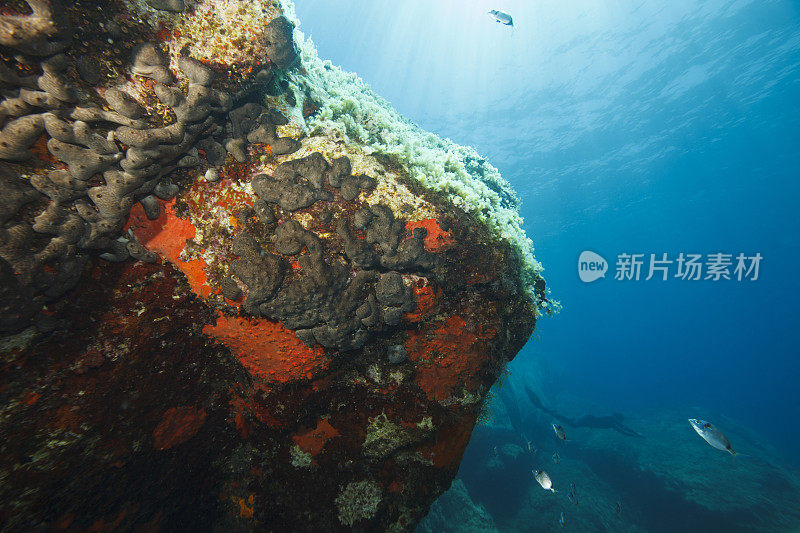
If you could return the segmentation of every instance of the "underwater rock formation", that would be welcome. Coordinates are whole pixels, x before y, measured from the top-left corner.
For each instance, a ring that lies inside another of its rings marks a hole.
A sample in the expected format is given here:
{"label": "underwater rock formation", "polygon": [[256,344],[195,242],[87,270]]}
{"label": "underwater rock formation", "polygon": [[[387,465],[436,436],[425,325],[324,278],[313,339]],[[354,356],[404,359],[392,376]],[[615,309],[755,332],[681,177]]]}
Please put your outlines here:
{"label": "underwater rock formation", "polygon": [[[2,358],[0,429],[0,527],[12,530],[50,529],[259,530],[412,529],[452,480],[489,387],[529,337],[539,314],[548,309],[545,285],[520,225],[512,190],[474,151],[452,145],[412,127],[359,82],[320,60],[298,31],[290,2],[227,0],[65,3],[49,0],[20,0],[0,9],[0,351]],[[372,127],[407,137],[408,152],[370,139]],[[348,116],[334,113],[347,90],[354,90]]]}
{"label": "underwater rock formation", "polygon": [[[607,429],[573,428],[568,435],[575,446],[566,446],[556,438],[550,426],[553,417],[526,401],[522,407],[529,438],[538,446],[536,452],[520,454],[520,437],[504,412],[506,405],[498,401],[491,406],[491,420],[475,427],[458,475],[450,490],[437,500],[417,531],[458,531],[470,521],[471,507],[481,509],[503,531],[559,530],[562,511],[567,531],[792,531],[800,519],[800,479],[792,465],[757,432],[719,414],[727,434],[741,449],[758,450],[758,460],[744,463],[714,449],[693,434],[684,417],[686,408],[646,408],[629,416],[631,425],[646,435],[644,440]],[[558,493],[545,492],[531,474],[533,468],[546,468]],[[585,399],[561,394],[559,409],[579,409],[586,406]],[[535,373],[521,377],[515,373],[517,384],[536,380]],[[559,464],[554,463],[552,453],[559,452]]]}
{"label": "underwater rock formation", "polygon": [[420,533],[494,533],[499,531],[491,515],[481,506],[473,502],[466,487],[461,479],[456,478],[451,487],[445,494],[434,503],[429,514],[416,530]]}

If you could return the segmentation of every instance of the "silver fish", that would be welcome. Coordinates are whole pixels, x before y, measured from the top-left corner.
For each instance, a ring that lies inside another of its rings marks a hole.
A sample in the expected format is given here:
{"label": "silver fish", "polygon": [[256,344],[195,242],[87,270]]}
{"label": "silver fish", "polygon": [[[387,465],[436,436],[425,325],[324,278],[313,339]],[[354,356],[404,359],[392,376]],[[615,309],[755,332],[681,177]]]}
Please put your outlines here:
{"label": "silver fish", "polygon": [[552,424],[552,426],[556,435],[560,440],[567,441],[566,434],[564,428],[561,426],[556,424]]}
{"label": "silver fish", "polygon": [[552,480],[546,472],[542,470],[533,470],[534,475],[537,482],[541,485],[543,489],[548,490],[555,493],[556,491],[553,487]]}
{"label": "silver fish", "polygon": [[716,449],[729,452],[729,453],[734,456],[738,454],[732,448],[729,440],[719,429],[709,422],[697,419],[687,419],[696,432],[707,442]]}
{"label": "silver fish", "polygon": [[487,13],[490,15],[499,23],[504,25],[513,26],[513,18],[508,13],[498,10],[492,10]]}

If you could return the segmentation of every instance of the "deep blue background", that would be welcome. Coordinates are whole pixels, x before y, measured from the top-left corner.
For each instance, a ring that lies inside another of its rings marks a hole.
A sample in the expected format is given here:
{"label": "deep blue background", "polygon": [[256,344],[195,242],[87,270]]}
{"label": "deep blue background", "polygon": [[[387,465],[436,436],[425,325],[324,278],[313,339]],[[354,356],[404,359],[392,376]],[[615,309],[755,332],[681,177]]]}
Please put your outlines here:
{"label": "deep blue background", "polygon": [[[749,0],[602,2],[527,1],[295,0],[302,31],[317,44],[320,56],[355,72],[406,116],[430,131],[474,147],[500,170],[523,199],[522,214],[554,296],[564,304],[556,318],[541,320],[534,338],[512,364],[512,370],[544,362],[552,389],[574,394],[590,404],[625,412],[662,406],[686,406],[688,417],[723,413],[750,425],[796,461],[800,429],[799,294],[798,196],[800,183],[800,4],[790,0]],[[618,253],[761,253],[764,257],[758,282],[615,281],[609,277],[588,286],[579,281],[576,270],[577,257],[584,248],[598,251],[612,263]],[[515,30],[494,23],[485,13],[495,7],[514,14]]]}

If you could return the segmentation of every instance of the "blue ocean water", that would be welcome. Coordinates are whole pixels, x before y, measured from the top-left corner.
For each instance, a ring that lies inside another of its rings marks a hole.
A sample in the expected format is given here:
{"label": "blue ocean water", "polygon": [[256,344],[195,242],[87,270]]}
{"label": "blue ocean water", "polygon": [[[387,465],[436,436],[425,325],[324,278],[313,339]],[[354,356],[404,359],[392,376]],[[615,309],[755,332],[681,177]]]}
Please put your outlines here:
{"label": "blue ocean water", "polygon": [[[553,295],[564,307],[557,316],[540,320],[534,337],[510,366],[512,377],[534,375],[545,402],[581,413],[621,412],[634,418],[681,412],[681,417],[714,417],[745,427],[796,468],[800,463],[800,359],[796,335],[800,328],[800,243],[797,205],[800,189],[800,6],[795,0],[624,1],[486,0],[351,0],[338,2],[298,0],[296,8],[305,34],[315,41],[321,56],[355,72],[413,122],[457,143],[472,145],[498,169],[520,194],[526,231],[532,238]],[[668,280],[645,280],[649,255],[710,254],[762,254],[758,280],[691,281],[674,278],[675,264]],[[578,255],[585,250],[596,251],[610,263],[607,277],[583,284],[577,273]],[[616,260],[621,253],[646,254],[642,280],[613,280]],[[502,9],[514,15],[514,29],[498,24],[486,15],[489,9]],[[686,423],[686,440],[697,438]],[[766,453],[753,448],[743,452],[756,456]]]}

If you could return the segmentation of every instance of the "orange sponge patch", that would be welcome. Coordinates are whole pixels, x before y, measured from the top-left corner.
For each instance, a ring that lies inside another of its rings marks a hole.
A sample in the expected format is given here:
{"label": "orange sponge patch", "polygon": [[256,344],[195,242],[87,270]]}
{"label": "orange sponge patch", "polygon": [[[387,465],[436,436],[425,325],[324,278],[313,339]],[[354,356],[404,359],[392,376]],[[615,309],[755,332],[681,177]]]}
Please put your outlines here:
{"label": "orange sponge patch", "polygon": [[423,227],[427,230],[427,234],[424,240],[425,249],[431,252],[436,252],[450,247],[456,243],[449,231],[443,231],[435,219],[425,219],[420,221],[409,221],[406,225],[408,231],[412,233],[414,228]]}
{"label": "orange sponge patch", "polygon": [[417,306],[413,312],[405,314],[403,318],[410,322],[419,322],[428,317],[436,307],[438,301],[441,297],[442,292],[440,288],[435,292],[432,286],[427,285],[423,286],[414,285],[413,288],[415,299]]}
{"label": "orange sponge patch", "polygon": [[202,260],[182,261],[180,256],[186,245],[186,241],[195,237],[196,229],[189,220],[178,218],[174,210],[175,199],[168,202],[161,202],[162,208],[159,218],[151,221],[145,215],[144,210],[138,202],[131,210],[128,225],[142,244],[166,258],[186,275],[193,292],[202,297],[209,297],[212,288],[206,284],[207,278],[205,270],[207,264]]}
{"label": "orange sponge patch", "polygon": [[472,380],[477,380],[478,371],[488,360],[488,352],[480,341],[494,336],[494,331],[478,332],[469,329],[464,319],[456,315],[448,318],[432,332],[410,331],[406,346],[407,352],[410,360],[417,362],[417,370],[415,381],[432,401],[442,401],[452,395],[458,385],[463,383],[471,389],[477,388],[478,382],[462,383],[463,378],[472,376]]}
{"label": "orange sponge patch", "polygon": [[304,451],[315,457],[322,449],[327,440],[339,436],[339,432],[325,419],[320,419],[315,428],[293,436],[292,438],[297,445]]}
{"label": "orange sponge patch", "polygon": [[204,326],[204,332],[225,344],[251,374],[265,381],[275,381],[284,383],[300,379],[308,379],[323,372],[328,368],[330,361],[324,354],[324,349],[318,345],[312,348],[306,346],[288,329],[278,322],[267,319],[250,319],[220,315],[215,325]]}

